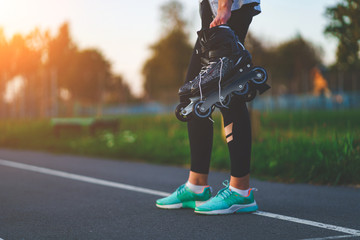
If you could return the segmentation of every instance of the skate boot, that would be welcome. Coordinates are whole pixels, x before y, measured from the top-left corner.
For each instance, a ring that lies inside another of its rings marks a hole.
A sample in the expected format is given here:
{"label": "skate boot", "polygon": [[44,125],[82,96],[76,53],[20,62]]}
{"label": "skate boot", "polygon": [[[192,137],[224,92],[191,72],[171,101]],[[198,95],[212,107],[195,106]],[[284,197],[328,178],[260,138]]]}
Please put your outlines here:
{"label": "skate boot", "polygon": [[[221,25],[216,27],[199,31],[198,33],[201,49],[198,50],[200,55],[202,68],[198,76],[185,84],[179,89],[180,103],[177,107],[175,112],[178,119],[182,121],[188,121],[194,116],[202,118],[206,118],[210,116],[215,107],[227,107],[230,102],[232,94],[242,95],[244,101],[251,101],[256,95],[257,90],[261,93],[269,88],[265,86],[258,87],[266,83],[267,76],[266,71],[261,67],[252,68],[251,55],[245,49],[229,26],[225,25]],[[255,84],[248,84],[250,80]],[[247,73],[252,72],[252,74]]]}

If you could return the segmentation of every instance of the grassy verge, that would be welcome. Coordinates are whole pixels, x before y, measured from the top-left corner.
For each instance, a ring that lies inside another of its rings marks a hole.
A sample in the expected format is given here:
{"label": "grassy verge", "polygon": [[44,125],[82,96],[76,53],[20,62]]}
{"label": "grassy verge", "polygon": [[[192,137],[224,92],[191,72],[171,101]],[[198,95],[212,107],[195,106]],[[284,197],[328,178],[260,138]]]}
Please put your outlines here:
{"label": "grassy verge", "polygon": [[[360,184],[360,113],[355,111],[328,112],[324,111],[304,112],[255,113],[252,118],[254,137],[252,153],[253,158],[251,167],[253,176],[264,179],[291,182],[307,182],[321,184]],[[120,131],[116,134],[106,131],[100,132],[92,137],[85,129],[80,133],[63,132],[61,137],[57,138],[53,135],[50,121],[46,120],[27,121],[23,120],[0,121],[0,147],[19,149],[46,150],[54,152],[106,157],[131,159],[163,164],[178,165],[189,165],[189,149],[186,124],[181,123],[172,115],[158,115],[156,116],[120,116]],[[224,170],[229,169],[229,158],[226,144],[222,135],[221,119],[219,115],[215,115],[214,142],[211,167],[215,169]]]}

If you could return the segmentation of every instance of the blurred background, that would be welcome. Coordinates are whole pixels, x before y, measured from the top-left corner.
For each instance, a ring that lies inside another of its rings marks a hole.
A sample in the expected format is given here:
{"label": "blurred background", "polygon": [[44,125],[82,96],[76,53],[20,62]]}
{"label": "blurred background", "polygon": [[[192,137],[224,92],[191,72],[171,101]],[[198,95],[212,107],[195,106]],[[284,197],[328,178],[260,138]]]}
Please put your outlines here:
{"label": "blurred background", "polygon": [[[169,164],[186,165],[189,160],[186,126],[177,121],[173,114],[178,99],[177,90],[182,85],[192,50],[200,24],[197,1],[192,0],[118,1],[94,1],[0,0],[0,147],[43,150],[135,159]],[[245,44],[252,55],[254,64],[266,68],[269,75],[270,90],[250,103],[254,140],[252,170],[259,178],[332,184],[359,184],[360,160],[360,0],[307,0],[299,2],[280,0],[262,1],[262,13],[253,19]],[[222,139],[214,143],[212,168],[229,169],[226,145]],[[216,113],[214,117],[218,136],[222,135],[220,115]],[[172,140],[165,142],[164,137]]]}

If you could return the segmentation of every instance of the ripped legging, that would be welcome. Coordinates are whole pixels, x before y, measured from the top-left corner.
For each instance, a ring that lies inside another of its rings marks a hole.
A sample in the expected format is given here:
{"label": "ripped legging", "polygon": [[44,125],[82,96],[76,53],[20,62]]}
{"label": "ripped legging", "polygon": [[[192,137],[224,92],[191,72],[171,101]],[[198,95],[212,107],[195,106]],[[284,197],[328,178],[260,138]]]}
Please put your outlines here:
{"label": "ripped legging", "polygon": [[[250,173],[251,146],[251,128],[248,110],[246,104],[238,97],[234,96],[228,108],[221,108],[221,112],[223,117],[226,138],[230,155],[231,167],[231,175],[235,177],[242,177]],[[213,123],[208,119],[195,119],[188,122],[188,131],[191,154],[191,171],[198,173],[208,174],[209,170],[212,147],[213,139]],[[238,10],[233,11],[231,17],[227,23],[234,31],[242,43],[243,43],[253,16],[253,7],[245,5]],[[196,54],[196,49],[200,48],[197,40],[191,59],[186,78],[186,82],[191,80],[199,74],[201,67],[199,55]],[[208,28],[212,20],[212,13],[209,4],[207,0],[203,0],[200,5],[201,13],[202,28]]]}

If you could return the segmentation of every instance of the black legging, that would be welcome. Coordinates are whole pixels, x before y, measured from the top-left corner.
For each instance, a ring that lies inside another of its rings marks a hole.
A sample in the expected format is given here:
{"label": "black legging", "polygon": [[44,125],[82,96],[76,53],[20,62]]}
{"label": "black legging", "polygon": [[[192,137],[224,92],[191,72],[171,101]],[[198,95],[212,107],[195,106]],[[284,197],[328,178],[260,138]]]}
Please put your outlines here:
{"label": "black legging", "polygon": [[[250,173],[251,146],[251,128],[248,110],[246,104],[238,97],[234,96],[228,108],[222,108],[221,111],[224,121],[224,128],[233,122],[232,133],[228,135],[229,140],[232,136],[232,140],[227,142],[230,155],[231,165],[231,175],[235,177],[242,177]],[[209,170],[212,147],[213,139],[213,123],[208,119],[195,119],[188,122],[188,131],[191,154],[191,171],[199,173],[208,174]],[[231,17],[227,23],[234,31],[242,43],[243,43],[253,16],[253,6],[245,5],[238,10],[232,12]],[[199,42],[197,39],[190,62],[185,82],[195,79],[194,78],[199,74],[201,67],[199,54],[197,56],[196,51],[199,47]],[[212,14],[208,0],[203,0],[200,5],[202,28],[208,28],[213,19]]]}

